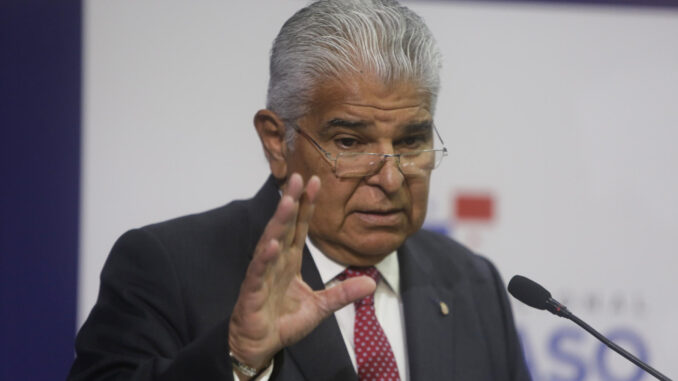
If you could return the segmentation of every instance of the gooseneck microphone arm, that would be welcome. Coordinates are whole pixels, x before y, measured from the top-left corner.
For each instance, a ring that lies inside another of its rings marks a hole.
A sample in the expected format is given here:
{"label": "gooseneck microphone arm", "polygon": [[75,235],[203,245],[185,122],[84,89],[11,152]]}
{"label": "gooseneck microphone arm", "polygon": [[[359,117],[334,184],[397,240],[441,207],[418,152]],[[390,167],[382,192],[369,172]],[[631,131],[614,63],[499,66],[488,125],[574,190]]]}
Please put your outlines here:
{"label": "gooseneck microphone arm", "polygon": [[604,336],[585,322],[572,313],[563,305],[556,300],[552,298],[550,292],[537,283],[523,276],[517,275],[511,279],[508,286],[508,290],[515,298],[532,307],[539,309],[544,309],[558,316],[568,319],[572,321],[594,336],[604,344],[656,378],[662,381],[672,381],[669,378],[636,357]]}
{"label": "gooseneck microphone arm", "polygon": [[656,378],[663,381],[672,381],[667,377],[652,367],[607,338],[575,315],[570,313],[569,319],[581,327],[594,336],[606,345],[624,357]]}

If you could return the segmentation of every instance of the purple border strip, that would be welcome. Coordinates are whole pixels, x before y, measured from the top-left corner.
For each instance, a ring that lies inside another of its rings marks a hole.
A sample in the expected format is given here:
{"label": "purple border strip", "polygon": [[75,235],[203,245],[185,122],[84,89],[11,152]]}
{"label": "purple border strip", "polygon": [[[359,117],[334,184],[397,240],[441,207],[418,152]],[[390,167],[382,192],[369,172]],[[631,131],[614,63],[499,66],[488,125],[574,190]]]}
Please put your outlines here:
{"label": "purple border strip", "polygon": [[48,0],[9,0],[0,4],[0,56],[0,169],[0,375],[0,380],[55,380],[64,378],[73,360],[73,341],[76,322],[80,165],[81,45],[81,2],[77,0],[52,1]]}

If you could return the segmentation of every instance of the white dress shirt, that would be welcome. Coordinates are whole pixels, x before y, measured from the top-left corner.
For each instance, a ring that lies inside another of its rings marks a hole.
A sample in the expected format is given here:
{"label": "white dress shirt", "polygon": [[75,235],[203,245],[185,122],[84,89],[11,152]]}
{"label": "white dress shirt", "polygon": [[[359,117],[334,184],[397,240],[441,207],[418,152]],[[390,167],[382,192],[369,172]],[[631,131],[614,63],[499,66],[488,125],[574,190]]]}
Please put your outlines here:
{"label": "white dress shirt", "polygon": [[[375,266],[381,275],[374,296],[375,314],[392,348],[397,365],[401,381],[409,381],[409,374],[406,347],[406,339],[404,323],[404,314],[400,293],[399,264],[395,250]],[[330,259],[325,255],[307,238],[306,243],[324,284],[326,288],[330,288],[341,282],[335,278],[348,267]],[[334,313],[353,366],[357,373],[357,366],[354,348],[354,332],[355,306],[352,302]],[[258,381],[266,381],[270,379],[274,366],[273,360],[266,370],[255,379]],[[234,379],[238,379],[234,370]]]}
{"label": "white dress shirt", "polygon": [[[395,250],[375,266],[381,275],[374,296],[374,303],[376,316],[386,335],[393,351],[398,368],[401,381],[409,380],[403,307],[400,293],[399,264]],[[307,238],[306,243],[324,284],[328,289],[340,282],[336,277],[348,267],[334,261],[325,255]],[[353,365],[357,373],[357,368],[353,340],[354,332],[355,307],[352,303],[335,312],[335,317],[337,321]]]}

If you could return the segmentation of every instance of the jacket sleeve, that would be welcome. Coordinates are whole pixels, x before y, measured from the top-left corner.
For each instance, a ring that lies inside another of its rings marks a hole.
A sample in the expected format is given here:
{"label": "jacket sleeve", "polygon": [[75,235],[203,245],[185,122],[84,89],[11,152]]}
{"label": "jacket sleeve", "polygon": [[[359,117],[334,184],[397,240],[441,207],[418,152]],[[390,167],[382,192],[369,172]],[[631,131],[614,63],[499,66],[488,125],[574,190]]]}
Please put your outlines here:
{"label": "jacket sleeve", "polygon": [[77,336],[76,343],[76,358],[67,380],[193,380],[198,379],[221,380],[232,380],[233,374],[228,356],[228,318],[197,338],[192,337],[186,319],[185,305],[176,270],[160,240],[144,229],[128,231],[114,245],[101,274],[101,284],[97,302]]}

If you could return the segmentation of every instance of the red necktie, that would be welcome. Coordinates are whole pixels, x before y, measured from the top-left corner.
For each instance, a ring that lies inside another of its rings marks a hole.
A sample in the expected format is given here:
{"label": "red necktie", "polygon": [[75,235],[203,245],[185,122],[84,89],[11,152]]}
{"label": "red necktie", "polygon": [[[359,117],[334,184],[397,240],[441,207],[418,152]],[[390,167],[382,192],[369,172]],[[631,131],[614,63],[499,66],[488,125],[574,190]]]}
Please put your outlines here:
{"label": "red necktie", "polygon": [[[391,381],[400,380],[397,364],[389,342],[375,315],[374,302],[374,293],[355,302],[354,345],[359,377],[360,381]],[[349,267],[339,276],[339,280],[364,275],[369,276],[378,282],[379,278],[379,273],[375,266],[369,267]]]}

